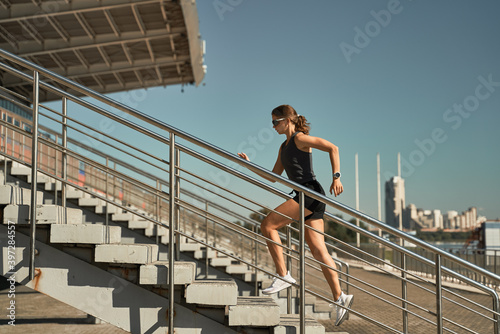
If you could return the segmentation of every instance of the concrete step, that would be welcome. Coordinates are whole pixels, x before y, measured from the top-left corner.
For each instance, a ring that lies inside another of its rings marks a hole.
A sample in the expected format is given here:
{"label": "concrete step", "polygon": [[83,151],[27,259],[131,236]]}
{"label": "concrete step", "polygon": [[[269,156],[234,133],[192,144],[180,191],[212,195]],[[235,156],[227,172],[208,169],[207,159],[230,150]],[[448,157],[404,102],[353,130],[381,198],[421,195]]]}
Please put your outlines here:
{"label": "concrete step", "polygon": [[244,264],[234,264],[229,266],[225,268],[226,273],[231,274],[243,274],[248,273],[253,271],[248,268],[248,265]]}
{"label": "concrete step", "polygon": [[111,220],[116,221],[131,221],[135,219],[136,219],[137,216],[132,213],[128,212],[124,213],[123,212],[119,213],[118,212],[113,214],[112,213]]}
{"label": "concrete step", "polygon": [[94,207],[98,207],[103,205],[102,201],[101,200],[97,198],[85,197],[80,197],[82,198],[78,198],[78,204],[79,206],[88,207],[86,206]]}
{"label": "concrete step", "polygon": [[49,181],[45,183],[45,185],[44,187],[45,191],[56,191],[54,190],[61,191],[62,189],[62,184],[61,182],[56,180],[53,178],[49,178]]}
{"label": "concrete step", "polygon": [[53,243],[68,243],[91,244],[119,243],[121,240],[121,228],[118,226],[108,226],[97,224],[60,225],[55,224],[51,226],[50,235],[50,241]]}
{"label": "concrete step", "polygon": [[[36,216],[36,224],[82,224],[82,211],[79,209],[69,208],[65,208],[55,205],[37,205]],[[8,224],[8,221],[15,224],[29,224],[31,212],[29,205],[8,205],[4,208],[3,217],[4,224]]]}
{"label": "concrete step", "polygon": [[211,266],[216,267],[226,267],[231,265],[233,260],[231,259],[233,258],[225,257],[218,257],[210,260],[210,262]]}
{"label": "concrete step", "polygon": [[280,308],[271,297],[237,297],[237,305],[229,306],[228,309],[228,322],[229,326],[253,326],[257,327],[270,326],[277,326],[280,322]]}
{"label": "concrete step", "polygon": [[[0,185],[0,205],[6,205],[10,204],[17,205],[31,205],[31,190],[29,189],[18,187],[11,185]],[[43,204],[43,192],[37,190],[37,204]]]}
{"label": "concrete step", "polygon": [[[141,265],[140,272],[139,284],[148,285],[167,285],[169,282],[169,265],[168,261],[157,261],[152,263]],[[174,265],[174,285],[182,285],[191,284],[195,280],[196,274],[196,262],[180,261],[176,261]]]}
{"label": "concrete step", "polygon": [[129,220],[128,223],[128,228],[131,229],[152,229],[154,224],[151,221],[147,220],[137,220],[133,219],[135,220]]}
{"label": "concrete step", "polygon": [[96,206],[95,209],[95,213],[100,214],[106,214],[104,213],[113,214],[121,211],[123,209],[121,209],[115,205],[111,204],[101,200],[100,205]]}
{"label": "concrete step", "polygon": [[83,197],[84,196],[84,192],[71,186],[69,186],[66,193],[66,198],[69,199],[78,199]]}
{"label": "concrete step", "polygon": [[250,270],[242,275],[242,279],[246,282],[253,282],[258,281],[256,282],[261,282],[268,279],[268,275],[261,272],[258,272],[257,275],[255,273],[253,269],[248,269]]}
{"label": "concrete step", "polygon": [[188,286],[186,289],[186,302],[190,304],[209,305],[216,306],[237,305],[238,289],[236,282],[231,279],[219,279],[217,280],[202,280],[196,281]]}
{"label": "concrete step", "polygon": [[11,172],[10,170],[11,175],[20,176],[26,176],[31,175],[31,168],[19,163],[15,161],[13,161],[11,167]]}
{"label": "concrete step", "polygon": [[211,249],[204,249],[196,250],[194,253],[194,258],[197,259],[204,259],[209,258],[209,259],[218,257],[217,256],[217,251],[214,250],[210,248]]}
{"label": "concrete step", "polygon": [[[17,162],[12,162],[11,171],[11,175],[18,176],[26,176],[27,178],[27,182],[31,184],[32,176],[32,170],[31,168]],[[44,183],[49,182],[51,178],[42,173],[38,172],[37,173],[37,183]]]}
{"label": "concrete step", "polygon": [[103,244],[101,245],[96,245],[95,250],[95,261],[99,262],[133,264],[145,264],[155,262],[158,260],[158,245],[152,244]]}
{"label": "concrete step", "polygon": [[[37,184],[45,184],[48,182],[50,182],[50,177],[46,175],[39,172],[37,174]],[[28,176],[27,174],[27,183],[31,184],[32,183],[32,179],[31,172]]]}
{"label": "concrete step", "polygon": [[[300,329],[300,319],[298,314],[282,314],[280,317],[280,323],[274,327],[274,334],[280,334],[299,333]],[[313,318],[309,316],[306,316],[306,324],[305,322],[306,330],[306,334],[325,334],[325,327],[318,322]]]}
{"label": "concrete step", "polygon": [[202,245],[197,243],[180,243],[179,247],[181,252],[193,252],[197,251],[201,249]]}

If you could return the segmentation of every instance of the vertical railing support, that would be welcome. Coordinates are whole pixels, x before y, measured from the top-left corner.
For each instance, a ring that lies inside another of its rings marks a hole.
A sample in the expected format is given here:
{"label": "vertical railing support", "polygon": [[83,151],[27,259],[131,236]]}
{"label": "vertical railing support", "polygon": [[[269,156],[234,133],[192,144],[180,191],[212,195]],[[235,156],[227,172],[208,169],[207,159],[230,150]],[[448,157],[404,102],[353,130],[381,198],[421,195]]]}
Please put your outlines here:
{"label": "vertical railing support", "polygon": [[[62,116],[63,114],[62,123],[62,144],[63,148],[62,157],[62,174],[61,176],[64,181],[67,181],[67,98],[63,96],[62,101]],[[61,200],[64,210],[66,210],[66,201],[67,189],[66,182],[62,182],[61,188]],[[57,187],[57,181],[56,183],[56,189]]]}
{"label": "vertical railing support", "polygon": [[[287,268],[292,274],[292,260],[291,256],[292,238],[291,231],[290,227],[287,227],[287,249],[288,247],[287,254],[288,254],[287,259]],[[287,314],[292,314],[292,287],[288,287],[290,288],[287,288]]]}
{"label": "vertical railing support", "polygon": [[175,171],[175,135],[170,132],[169,177],[169,194],[170,192],[169,201],[169,272],[169,312],[168,316],[169,320],[169,329],[168,333],[174,333],[174,263],[175,247],[174,243],[175,237],[175,219],[176,207],[175,200],[176,202]]}
{"label": "vertical railing support", "polygon": [[[106,200],[106,204],[105,213],[106,211],[105,220],[105,241],[108,245],[110,243],[109,222],[109,210],[108,212],[109,207],[108,203]],[[109,178],[109,159],[110,158],[106,157],[106,174],[105,183],[106,181],[105,188],[105,195],[106,199],[109,199],[109,192],[108,188]]]}
{"label": "vertical railing support", "polygon": [[496,293],[492,295],[493,302],[493,306],[492,306],[494,313],[493,312],[494,326],[494,333],[499,334],[500,334],[500,327],[499,325],[500,317],[498,314],[498,313],[500,309],[500,302],[498,294],[497,295]]}
{"label": "vertical railing support", "polygon": [[[254,295],[257,296],[259,295],[259,286],[258,275],[259,271],[257,267],[258,267],[258,244],[256,240],[253,241],[254,249],[254,262],[255,266],[254,271],[255,278],[254,279]],[[256,234],[258,233],[256,225],[252,225],[252,231]]]}
{"label": "vertical railing support", "polygon": [[437,333],[439,334],[443,334],[443,327],[442,304],[442,292],[441,269],[441,255],[436,253],[435,258],[435,272],[436,278],[435,276],[436,286],[436,301]]}
{"label": "vertical railing support", "polygon": [[[175,186],[176,192],[175,192],[178,196],[180,193],[180,151],[177,147],[175,150],[175,154],[176,174],[175,172],[176,178]],[[175,250],[175,260],[178,261],[180,260],[180,239],[181,235],[180,234],[176,234]],[[176,205],[175,208],[175,227],[180,230],[181,226],[180,221],[180,206]]]}
{"label": "vertical railing support", "polygon": [[[156,202],[155,200],[156,217],[157,221],[161,222],[161,201],[160,197],[161,189],[161,184],[159,179],[157,179],[156,182]],[[154,228],[155,236],[155,240],[156,244],[160,244],[159,229],[159,225],[155,223]]]}
{"label": "vertical railing support", "polygon": [[405,253],[401,253],[401,265],[402,271],[401,275],[402,279],[401,284],[402,282],[402,309],[403,333],[407,334],[408,332],[408,319],[407,298],[407,272],[406,255]]}
{"label": "vertical railing support", "polygon": [[32,140],[32,159],[31,180],[32,182],[31,186],[30,227],[30,271],[29,269],[30,280],[33,280],[35,276],[35,266],[36,224],[37,188],[37,176],[38,154],[38,120],[39,112],[39,73],[34,70],[33,81],[33,117]]}
{"label": "vertical railing support", "polygon": [[[205,241],[208,245],[209,243],[209,224],[208,215],[209,205],[207,200],[205,203],[205,222],[206,226],[205,231]],[[205,258],[205,279],[208,279],[209,273],[209,262],[208,251],[208,247],[206,247],[207,256]],[[213,244],[215,247],[215,232],[214,235],[214,240]]]}
{"label": "vertical railing support", "polygon": [[299,296],[300,310],[300,334],[305,334],[305,223],[304,216],[305,218],[304,209],[304,205],[305,201],[304,198],[304,194],[301,190],[299,193],[299,204],[300,208],[299,223],[299,244],[300,266],[299,264],[300,272],[300,292]]}

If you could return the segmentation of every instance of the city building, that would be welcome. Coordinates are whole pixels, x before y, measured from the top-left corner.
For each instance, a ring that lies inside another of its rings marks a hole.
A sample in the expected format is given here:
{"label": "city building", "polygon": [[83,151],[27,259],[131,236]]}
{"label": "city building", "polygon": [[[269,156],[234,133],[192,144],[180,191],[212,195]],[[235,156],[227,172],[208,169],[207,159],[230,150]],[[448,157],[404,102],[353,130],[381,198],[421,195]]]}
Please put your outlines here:
{"label": "city building", "polygon": [[395,176],[385,183],[385,209],[386,213],[385,216],[387,224],[393,227],[400,228],[400,224],[402,224],[404,219],[402,215],[405,207],[405,194],[404,179],[398,176]]}
{"label": "city building", "polygon": [[423,229],[433,229],[470,230],[475,228],[479,224],[486,221],[486,217],[477,217],[477,208],[471,207],[467,210],[459,214],[457,211],[448,211],[444,216],[440,210],[436,209],[422,209],[411,203],[405,206],[405,186],[404,179],[398,176],[394,176],[385,183],[385,199],[386,223],[391,226],[396,228],[400,228],[407,231],[411,231]]}

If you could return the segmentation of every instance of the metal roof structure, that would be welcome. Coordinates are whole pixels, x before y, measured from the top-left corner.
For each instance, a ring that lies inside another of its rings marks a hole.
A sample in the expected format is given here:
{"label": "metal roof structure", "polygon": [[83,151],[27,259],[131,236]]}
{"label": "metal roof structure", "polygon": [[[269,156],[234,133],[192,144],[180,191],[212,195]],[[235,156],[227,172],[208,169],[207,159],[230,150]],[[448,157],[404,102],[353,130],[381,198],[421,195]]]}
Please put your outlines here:
{"label": "metal roof structure", "polygon": [[[60,0],[52,1],[30,0],[0,0],[0,48],[26,59],[38,65],[101,93],[109,93],[134,89],[177,84],[200,84],[204,77],[205,69],[203,62],[203,47],[199,31],[198,15],[195,0]],[[23,82],[19,78],[0,72],[0,83],[5,87],[25,96],[31,96],[32,87]],[[41,101],[48,101],[53,98],[48,93],[40,94]]]}

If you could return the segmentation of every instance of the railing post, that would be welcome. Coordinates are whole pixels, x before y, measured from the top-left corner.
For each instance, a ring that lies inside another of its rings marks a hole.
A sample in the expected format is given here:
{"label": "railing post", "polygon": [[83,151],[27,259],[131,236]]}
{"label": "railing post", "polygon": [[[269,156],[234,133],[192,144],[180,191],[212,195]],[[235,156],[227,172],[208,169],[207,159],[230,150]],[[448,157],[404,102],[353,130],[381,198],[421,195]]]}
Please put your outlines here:
{"label": "railing post", "polygon": [[[292,262],[291,253],[292,241],[291,230],[289,226],[288,226],[286,230],[287,232],[287,249],[288,247],[287,254],[288,254],[287,259],[287,267],[291,274],[292,272]],[[288,287],[290,288],[287,288],[287,314],[292,314],[292,287]]]}
{"label": "railing post", "polygon": [[493,307],[492,307],[494,312],[493,317],[495,321],[493,322],[494,324],[494,333],[499,334],[500,334],[500,327],[499,325],[500,317],[498,314],[498,313],[500,309],[500,301],[497,293],[492,296],[493,303]]}
{"label": "railing post", "polygon": [[170,135],[169,170],[169,194],[170,192],[169,201],[169,267],[169,312],[168,316],[169,320],[169,329],[168,333],[174,333],[174,262],[175,247],[174,243],[175,237],[175,216],[176,206],[175,202],[176,198],[175,175],[175,136],[171,131]]}
{"label": "railing post", "polygon": [[403,333],[407,334],[408,332],[408,318],[407,301],[406,303],[407,297],[407,281],[406,283],[407,275],[406,255],[405,253],[401,253],[401,261],[402,275],[401,273],[402,281],[402,300],[403,300],[402,304],[403,314],[402,313],[403,319]]}
{"label": "railing post", "polygon": [[299,296],[300,310],[300,334],[305,334],[305,237],[304,202],[304,193],[301,191],[299,194],[300,217],[299,222],[299,243],[300,265],[299,264],[300,272],[300,292]]}
{"label": "railing post", "polygon": [[[155,200],[156,208],[156,217],[157,221],[161,222],[161,201],[160,197],[161,189],[161,184],[159,179],[157,179],[156,182],[156,202]],[[159,229],[159,225],[154,223],[155,239],[156,244],[160,244]]]}
{"label": "railing post", "polygon": [[[175,172],[176,178],[175,186],[176,188],[176,195],[180,194],[180,151],[177,147],[175,150],[175,154],[176,158],[175,160],[176,166],[176,174]],[[180,261],[180,234],[177,234],[176,237],[175,250],[176,248],[175,257],[176,261]],[[176,206],[175,223],[175,228],[180,230],[181,226],[180,221],[180,208],[177,204]]]}
{"label": "railing post", "polygon": [[435,258],[435,265],[436,297],[436,306],[437,328],[437,334],[443,334],[443,327],[442,304],[442,292],[441,269],[441,255],[436,253]]}
{"label": "railing post", "polygon": [[[254,276],[255,274],[254,283],[254,292],[255,296],[258,296],[258,271],[259,273],[257,266],[258,268],[258,244],[256,240],[253,241],[254,247],[254,256],[255,258],[254,263],[256,267],[254,269]],[[252,231],[257,234],[257,226],[255,225],[252,226]]]}
{"label": "railing post", "polygon": [[[106,200],[106,204],[105,213],[106,211],[105,220],[105,227],[106,225],[105,232],[105,237],[106,243],[110,243],[109,226],[109,214],[108,210],[109,208],[108,203]],[[110,158],[106,157],[106,176],[105,183],[106,181],[105,188],[105,194],[107,200],[108,198],[108,192],[109,174],[109,170],[108,172],[109,166],[109,159]]]}
{"label": "railing post", "polygon": [[[62,101],[62,116],[63,114],[62,123],[62,144],[63,148],[62,157],[62,176],[63,180],[67,182],[67,98],[63,96]],[[66,209],[66,203],[67,187],[65,182],[63,182],[61,186],[62,186],[61,193],[61,203],[65,211]],[[56,190],[57,188],[57,181],[56,183]]]}
{"label": "railing post", "polygon": [[[205,217],[206,215],[205,222],[206,226],[205,231],[205,240],[208,245],[209,243],[209,224],[208,215],[209,205],[207,200],[205,203]],[[205,258],[205,279],[208,279],[209,273],[209,268],[208,247],[206,247],[206,252],[207,256]],[[215,246],[215,231],[214,234],[214,239],[213,246]],[[214,228],[215,230],[215,225]]]}
{"label": "railing post", "polygon": [[30,276],[30,280],[33,280],[35,276],[35,267],[36,225],[37,187],[38,144],[38,122],[39,100],[39,73],[34,70],[33,79],[33,118],[32,141],[32,160],[31,179],[32,183],[31,186],[30,227],[30,268],[29,272]]}

